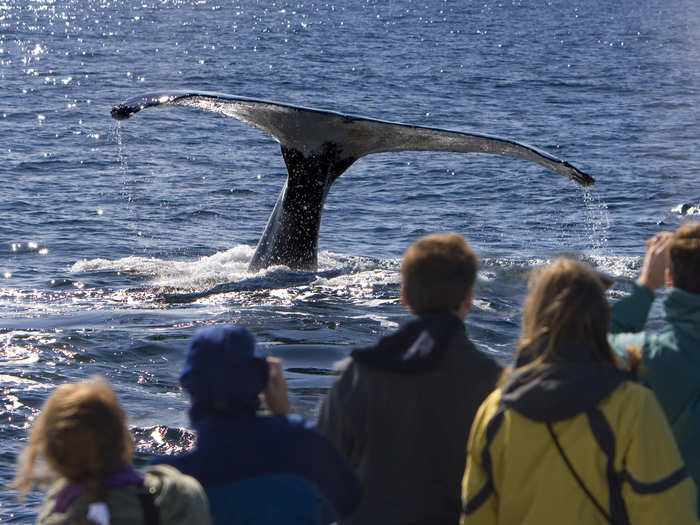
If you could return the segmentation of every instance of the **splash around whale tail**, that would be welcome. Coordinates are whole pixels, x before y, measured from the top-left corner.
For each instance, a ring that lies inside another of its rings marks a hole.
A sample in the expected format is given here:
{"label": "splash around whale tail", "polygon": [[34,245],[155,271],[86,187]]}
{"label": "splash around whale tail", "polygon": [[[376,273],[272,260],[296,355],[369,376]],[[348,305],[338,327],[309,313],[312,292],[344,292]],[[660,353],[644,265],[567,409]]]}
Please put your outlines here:
{"label": "splash around whale tail", "polygon": [[315,269],[317,264],[317,240],[324,201],[333,182],[359,158],[373,153],[411,151],[434,151],[497,154],[535,162],[584,186],[592,185],[595,179],[566,162],[530,145],[499,137],[403,124],[345,115],[339,113],[223,94],[202,92],[160,92],[134,97],[112,108],[111,117],[122,121],[142,109],[167,105],[185,106],[220,113],[237,119],[268,133],[280,144],[288,172],[288,177],[251,261],[249,268],[252,272],[278,263],[297,269]]}

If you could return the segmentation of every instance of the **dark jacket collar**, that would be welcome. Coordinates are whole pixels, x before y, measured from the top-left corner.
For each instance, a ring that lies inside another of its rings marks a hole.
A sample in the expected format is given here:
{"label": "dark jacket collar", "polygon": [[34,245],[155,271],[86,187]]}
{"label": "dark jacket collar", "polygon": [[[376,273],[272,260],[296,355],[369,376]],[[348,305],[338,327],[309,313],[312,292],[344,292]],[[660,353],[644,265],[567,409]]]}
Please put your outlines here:
{"label": "dark jacket collar", "polygon": [[[623,382],[631,379],[630,375],[619,370],[610,363],[598,362],[592,358],[592,352],[583,344],[571,341],[565,343],[558,353],[567,360],[554,363],[548,363],[522,368],[517,368],[511,373],[502,387],[501,403],[506,407],[512,408],[527,418],[541,422],[554,422],[570,418],[595,406]],[[521,352],[522,360],[515,364],[522,367],[537,351]]]}
{"label": "dark jacket collar", "polygon": [[356,349],[351,352],[353,360],[377,369],[406,373],[424,372],[433,369],[444,355],[451,338],[458,334],[466,338],[466,332],[464,324],[456,315],[446,313],[419,316],[404,325],[397,331],[380,339],[375,346]]}

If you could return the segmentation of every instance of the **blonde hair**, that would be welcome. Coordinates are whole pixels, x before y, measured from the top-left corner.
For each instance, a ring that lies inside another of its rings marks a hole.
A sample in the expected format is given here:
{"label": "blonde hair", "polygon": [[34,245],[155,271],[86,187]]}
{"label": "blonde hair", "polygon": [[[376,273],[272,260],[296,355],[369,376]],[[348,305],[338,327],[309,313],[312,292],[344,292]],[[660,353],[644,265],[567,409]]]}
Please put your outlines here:
{"label": "blonde hair", "polygon": [[408,247],[404,254],[401,267],[403,293],[407,303],[414,313],[419,314],[452,312],[458,309],[461,303],[467,298],[475,283],[478,261],[478,257],[462,236],[456,233],[432,234],[421,238]]}
{"label": "blonde hair", "polygon": [[607,336],[610,320],[610,310],[604,294],[604,285],[599,276],[587,266],[571,259],[558,258],[548,267],[533,272],[530,282],[530,291],[524,303],[522,322],[522,332],[519,342],[516,358],[524,351],[536,352],[536,358],[532,364],[549,363],[563,360],[558,351],[561,347],[559,343],[566,340],[582,343],[591,350],[591,356],[595,361],[615,363],[614,354],[608,343]]}
{"label": "blonde hair", "polygon": [[29,443],[20,456],[16,476],[11,486],[16,488],[21,499],[43,476],[34,469],[37,458],[41,457],[52,471],[70,481],[83,485],[92,501],[100,501],[102,481],[111,474],[120,470],[130,460],[133,453],[133,445],[126,422],[126,418],[114,392],[106,380],[96,376],[90,381],[63,384],[57,387],[43,405],[41,412],[32,427]]}
{"label": "blonde hair", "polygon": [[670,257],[669,269],[673,282],[673,286],[692,293],[700,293],[700,222],[695,221],[682,225],[675,233],[671,242],[669,251]]}

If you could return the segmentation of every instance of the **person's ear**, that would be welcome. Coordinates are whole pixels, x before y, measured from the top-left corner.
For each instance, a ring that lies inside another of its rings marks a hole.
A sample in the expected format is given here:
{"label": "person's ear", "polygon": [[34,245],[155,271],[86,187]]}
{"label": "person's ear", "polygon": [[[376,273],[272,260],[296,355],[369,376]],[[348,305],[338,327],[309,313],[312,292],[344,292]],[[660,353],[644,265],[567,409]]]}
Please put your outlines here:
{"label": "person's ear", "polygon": [[474,290],[475,289],[471,288],[468,293],[463,303],[467,310],[471,308],[473,301],[474,294]]}
{"label": "person's ear", "polygon": [[459,317],[463,319],[465,318],[472,305],[473,299],[473,287],[461,303],[459,307],[455,313]]}
{"label": "person's ear", "polygon": [[406,297],[405,292],[403,285],[402,284],[400,291],[400,296],[401,304],[406,307],[409,307],[408,302]]}

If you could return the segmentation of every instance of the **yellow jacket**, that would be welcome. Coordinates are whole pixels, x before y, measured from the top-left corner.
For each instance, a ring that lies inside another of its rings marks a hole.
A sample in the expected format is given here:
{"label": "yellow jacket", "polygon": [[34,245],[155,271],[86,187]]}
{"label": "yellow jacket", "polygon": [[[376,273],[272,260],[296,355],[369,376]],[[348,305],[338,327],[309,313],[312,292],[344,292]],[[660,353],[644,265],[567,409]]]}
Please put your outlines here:
{"label": "yellow jacket", "polygon": [[[669,426],[653,393],[604,366],[571,364],[563,374],[559,365],[551,367],[534,382],[514,373],[504,387],[493,392],[482,404],[473,423],[468,444],[467,461],[462,487],[463,511],[460,524],[518,524],[522,525],[571,524],[697,524],[696,487],[686,471]],[[586,494],[555,443],[555,436],[575,472],[601,509]],[[589,385],[599,375],[607,386]],[[608,456],[600,444],[611,449],[612,454]],[[614,519],[605,518],[603,511]]]}

